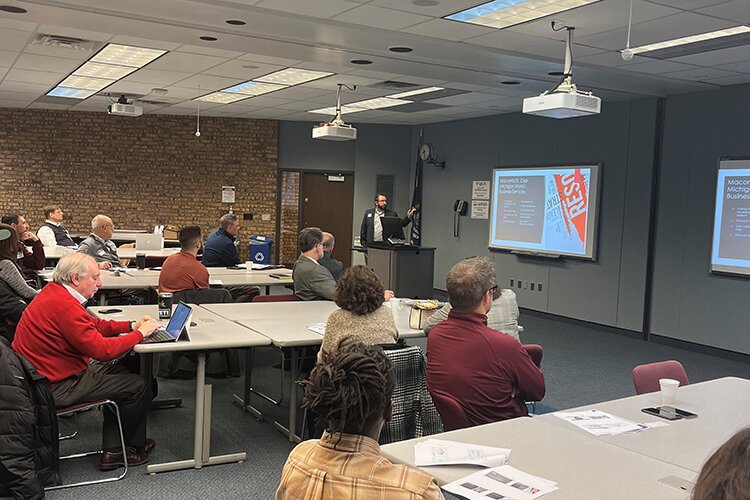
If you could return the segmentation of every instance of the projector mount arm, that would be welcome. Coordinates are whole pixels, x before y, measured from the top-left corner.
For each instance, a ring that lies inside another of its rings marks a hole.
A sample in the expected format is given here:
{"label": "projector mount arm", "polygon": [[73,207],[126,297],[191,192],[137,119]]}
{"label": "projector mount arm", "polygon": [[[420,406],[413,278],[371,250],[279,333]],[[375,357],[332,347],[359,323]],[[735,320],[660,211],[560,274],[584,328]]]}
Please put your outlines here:
{"label": "projector mount arm", "polygon": [[345,124],[342,118],[341,107],[341,91],[343,87],[351,91],[356,91],[356,85],[350,86],[346,84],[338,83],[336,106],[335,115],[329,123],[340,126]]}
{"label": "projector mount arm", "polygon": [[561,80],[552,89],[545,92],[541,95],[557,92],[576,93],[577,89],[574,83],[572,83],[572,45],[573,33],[576,28],[565,25],[561,25],[558,21],[551,21],[551,27],[553,31],[559,31],[563,29],[567,29],[567,35],[565,53],[565,60],[563,74]]}

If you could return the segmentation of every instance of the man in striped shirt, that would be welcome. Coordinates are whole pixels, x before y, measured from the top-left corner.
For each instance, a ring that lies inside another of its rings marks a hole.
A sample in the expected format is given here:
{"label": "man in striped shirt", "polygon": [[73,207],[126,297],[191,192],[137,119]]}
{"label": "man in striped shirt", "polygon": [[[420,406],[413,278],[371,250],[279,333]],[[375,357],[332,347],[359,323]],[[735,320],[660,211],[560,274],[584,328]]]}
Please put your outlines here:
{"label": "man in striped shirt", "polygon": [[320,360],[304,383],[305,387],[303,406],[319,417],[326,428],[321,440],[311,440],[301,443],[291,452],[283,470],[280,484],[276,492],[276,500],[305,500],[339,498],[358,500],[380,499],[399,500],[444,499],[440,490],[429,474],[405,465],[395,465],[381,455],[377,440],[384,423],[390,420],[392,411],[392,397],[395,381],[392,365],[380,348],[344,340],[334,352],[323,351]]}

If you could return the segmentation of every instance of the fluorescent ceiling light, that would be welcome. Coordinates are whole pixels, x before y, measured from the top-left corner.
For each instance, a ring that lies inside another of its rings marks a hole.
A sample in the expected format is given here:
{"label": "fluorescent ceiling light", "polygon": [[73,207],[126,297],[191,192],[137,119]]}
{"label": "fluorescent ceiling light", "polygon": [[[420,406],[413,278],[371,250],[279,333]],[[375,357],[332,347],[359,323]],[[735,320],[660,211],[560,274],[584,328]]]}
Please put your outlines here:
{"label": "fluorescent ceiling light", "polygon": [[328,72],[309,70],[297,68],[287,68],[255,79],[255,81],[279,84],[288,86],[292,85],[296,85],[333,75],[335,73]]}
{"label": "fluorescent ceiling light", "polygon": [[96,93],[96,90],[88,90],[58,86],[47,93],[48,96],[81,99],[85,99]]}
{"label": "fluorescent ceiling light", "polygon": [[217,103],[225,104],[230,103],[249,98],[251,96],[242,94],[232,93],[215,92],[197,98],[194,100]]}
{"label": "fluorescent ceiling light", "polygon": [[58,86],[80,89],[84,89],[98,91],[108,86],[115,81],[111,79],[103,79],[72,75],[62,81]]}
{"label": "fluorescent ceiling light", "polygon": [[284,85],[280,85],[269,83],[262,83],[254,81],[248,81],[222,90],[219,92],[234,94],[242,94],[246,96],[256,96],[282,89],[287,87]]}
{"label": "fluorescent ceiling light", "polygon": [[396,106],[410,103],[413,101],[395,99],[387,97],[380,97],[361,101],[359,101],[354,103],[350,103],[351,106],[359,108],[368,109],[378,109]]}
{"label": "fluorescent ceiling light", "polygon": [[495,0],[444,17],[444,19],[485,26],[500,29],[527,22],[582,6],[598,2],[602,0]]}
{"label": "fluorescent ceiling light", "polygon": [[750,27],[744,25],[731,28],[679,38],[642,46],[631,48],[632,52],[636,54],[647,52],[689,44],[746,33],[750,32]]}
{"label": "fluorescent ceiling light", "polygon": [[407,97],[417,95],[444,90],[444,87],[430,87],[408,91],[396,94],[385,96],[389,98],[398,99]]}
{"label": "fluorescent ceiling light", "polygon": [[73,72],[73,75],[81,76],[85,76],[115,80],[122,78],[137,70],[137,68],[132,67],[107,64],[95,62],[87,62]]}
{"label": "fluorescent ceiling light", "polygon": [[91,61],[141,68],[167,52],[164,50],[153,49],[115,44],[109,44],[91,58]]}

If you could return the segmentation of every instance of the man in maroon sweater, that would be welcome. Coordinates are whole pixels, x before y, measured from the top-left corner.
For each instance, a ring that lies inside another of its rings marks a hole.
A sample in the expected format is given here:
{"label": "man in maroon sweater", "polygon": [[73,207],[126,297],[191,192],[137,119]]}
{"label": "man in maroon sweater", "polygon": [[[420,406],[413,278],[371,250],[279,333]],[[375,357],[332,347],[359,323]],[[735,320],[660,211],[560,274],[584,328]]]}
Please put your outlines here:
{"label": "man in maroon sweater", "polygon": [[545,393],[544,376],[517,340],[488,327],[486,313],[491,309],[493,292],[496,288],[494,264],[486,257],[473,257],[456,263],[449,271],[446,280],[446,285],[452,307],[448,319],[433,327],[428,337],[427,349],[428,353],[427,382],[430,391],[445,394],[458,401],[473,426],[527,415],[524,400],[541,400]]}
{"label": "man in maroon sweater", "polygon": [[[12,226],[16,231],[18,236],[19,246],[17,261],[21,265],[24,275],[28,279],[32,279],[36,277],[36,272],[45,268],[45,256],[44,247],[41,241],[36,235],[29,231],[29,225],[26,221],[24,216],[16,213],[9,213],[2,216],[2,223]],[[31,251],[27,250],[27,246],[31,246]]]}
{"label": "man in maroon sweater", "polygon": [[[81,253],[72,253],[61,259],[53,273],[53,282],[44,287],[26,309],[19,322],[12,346],[14,350],[28,359],[38,372],[48,378],[58,407],[68,407],[79,403],[101,399],[112,399],[118,404],[122,420],[125,442],[128,447],[127,459],[128,465],[139,465],[146,462],[156,442],[146,438],[146,418],[151,396],[143,379],[120,364],[88,364],[91,358],[104,362],[115,360],[152,333],[159,326],[154,319],[146,316],[136,322],[100,320],[86,312],[84,303],[94,295],[101,285],[99,268],[93,258]],[[115,415],[105,410],[102,442],[103,452],[99,466],[100,470],[112,470],[124,465],[119,437]]]}

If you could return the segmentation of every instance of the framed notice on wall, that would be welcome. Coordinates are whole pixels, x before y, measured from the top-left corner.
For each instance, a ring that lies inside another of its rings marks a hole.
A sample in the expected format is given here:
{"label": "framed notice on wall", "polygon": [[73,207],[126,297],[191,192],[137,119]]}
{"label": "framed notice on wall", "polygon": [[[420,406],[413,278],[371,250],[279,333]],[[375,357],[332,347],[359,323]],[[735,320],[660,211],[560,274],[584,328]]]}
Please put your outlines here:
{"label": "framed notice on wall", "polygon": [[489,200],[491,191],[491,181],[473,181],[472,186],[472,199]]}
{"label": "framed notice on wall", "polygon": [[231,204],[235,203],[235,186],[222,186],[222,203],[227,203]]}

